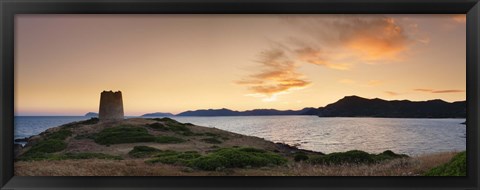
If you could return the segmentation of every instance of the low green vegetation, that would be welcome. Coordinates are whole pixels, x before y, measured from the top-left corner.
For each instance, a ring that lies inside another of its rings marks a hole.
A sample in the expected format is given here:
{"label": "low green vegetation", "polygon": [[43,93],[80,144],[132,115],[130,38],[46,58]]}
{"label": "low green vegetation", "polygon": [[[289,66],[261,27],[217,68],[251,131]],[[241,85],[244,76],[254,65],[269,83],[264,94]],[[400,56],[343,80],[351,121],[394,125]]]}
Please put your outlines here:
{"label": "low green vegetation", "polygon": [[281,156],[267,151],[253,148],[222,148],[211,153],[193,160],[190,164],[190,166],[196,168],[204,170],[215,170],[223,168],[233,168],[256,167],[260,167],[274,165],[280,165],[284,164],[288,161]]}
{"label": "low green vegetation", "polygon": [[156,122],[157,123],[147,124],[146,127],[156,130],[161,131],[169,131],[169,128],[167,127],[162,123]]}
{"label": "low green vegetation", "polygon": [[76,140],[86,139],[90,139],[94,140],[96,136],[95,134],[79,134],[74,137]]}
{"label": "low green vegetation", "polygon": [[157,136],[159,137],[155,137],[155,142],[160,143],[173,143],[171,144],[177,143],[181,143],[187,141],[181,138],[170,136]]}
{"label": "low green vegetation", "polygon": [[389,150],[379,154],[370,154],[366,152],[357,150],[352,150],[352,151],[333,153],[322,156],[313,157],[309,159],[310,163],[315,164],[331,165],[352,164],[371,164],[378,163],[382,161],[394,159],[399,158],[405,158],[409,156],[401,154],[396,154]]}
{"label": "low green vegetation", "polygon": [[101,153],[68,153],[62,154],[42,153],[37,153],[27,156],[23,156],[18,160],[25,161],[30,161],[51,160],[70,160],[91,159],[98,159],[117,160],[122,160],[123,158],[119,156],[115,156]]}
{"label": "low green vegetation", "polygon": [[90,125],[97,124],[99,121],[99,119],[95,117],[92,118],[87,120],[76,122],[70,123],[63,125],[63,127],[68,128],[72,128],[77,127],[83,125]]}
{"label": "low green vegetation", "polygon": [[61,129],[55,132],[47,134],[46,137],[47,139],[54,140],[52,139],[59,140],[64,140],[68,137],[72,135],[72,131],[70,129],[66,129],[64,128],[62,129]]}
{"label": "low green vegetation", "polygon": [[117,127],[108,128],[103,130],[97,134],[93,135],[91,134],[79,137],[80,138],[84,138],[93,137],[96,143],[104,145],[120,144],[125,143],[152,142],[163,143],[181,143],[186,141],[183,139],[171,136],[155,136],[148,133],[148,130],[142,127],[138,127],[126,125],[116,126]]}
{"label": "low green vegetation", "polygon": [[209,137],[211,138],[207,138],[201,139],[201,141],[212,144],[220,144],[223,142],[215,137]]}
{"label": "low green vegetation", "polygon": [[157,162],[166,164],[170,164],[187,165],[191,163],[191,161],[197,158],[201,157],[201,156],[198,152],[194,151],[181,152],[169,151],[163,151],[157,154],[156,154],[154,158],[147,161],[147,163],[157,163]]}
{"label": "low green vegetation", "polygon": [[281,156],[267,151],[253,148],[224,148],[216,150],[206,155],[202,155],[195,151],[179,152],[168,150],[164,151],[148,147],[137,147],[128,154],[140,157],[146,157],[151,156],[153,157],[145,162],[150,163],[155,163],[174,164],[187,166],[198,169],[211,171],[226,168],[234,168],[257,167],[280,165],[284,164],[288,161]]}
{"label": "low green vegetation", "polygon": [[166,118],[156,118],[151,120],[153,120],[162,122],[168,129],[168,130],[176,132],[191,132],[191,131],[187,126],[187,124],[184,124],[170,118],[164,117]]}
{"label": "low green vegetation", "polygon": [[299,152],[295,154],[294,157],[295,162],[305,161],[309,159],[309,156],[307,155],[303,152]]}
{"label": "low green vegetation", "polygon": [[51,139],[49,140],[44,140],[34,145],[26,152],[22,155],[21,154],[20,160],[44,160],[48,158],[50,154],[51,153],[58,152],[64,150],[67,146],[67,145],[64,141],[55,139]]}
{"label": "low green vegetation", "polygon": [[447,163],[440,166],[436,167],[425,173],[425,176],[466,176],[467,167],[466,162],[466,153],[465,151],[460,153],[455,156]]}
{"label": "low green vegetation", "polygon": [[145,128],[140,127],[136,127],[128,125],[122,125],[105,129],[95,135],[95,142],[99,144],[106,145],[117,144],[128,143],[147,142],[151,142],[155,141],[155,137],[149,133]]}
{"label": "low green vegetation", "polygon": [[58,152],[64,150],[67,146],[67,145],[64,141],[55,139],[47,139],[49,140],[44,140],[34,145],[25,153],[26,155],[36,153],[51,153]]}
{"label": "low green vegetation", "polygon": [[142,158],[149,157],[157,153],[161,152],[162,151],[155,148],[146,146],[135,146],[128,154],[133,157],[138,158]]}

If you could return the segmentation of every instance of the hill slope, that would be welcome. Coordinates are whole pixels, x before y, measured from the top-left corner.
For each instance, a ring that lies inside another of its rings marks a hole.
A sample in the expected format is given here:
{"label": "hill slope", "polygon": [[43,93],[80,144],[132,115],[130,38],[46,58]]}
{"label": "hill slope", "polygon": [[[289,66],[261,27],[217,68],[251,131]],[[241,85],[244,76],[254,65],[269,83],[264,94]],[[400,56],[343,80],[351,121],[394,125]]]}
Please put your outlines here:
{"label": "hill slope", "polygon": [[374,99],[368,99],[356,96],[347,96],[334,103],[328,105],[324,107],[318,108],[317,113],[319,117],[381,117],[404,118],[466,118],[466,102],[464,101],[450,103],[440,100],[419,101],[399,100],[388,101],[376,98]]}

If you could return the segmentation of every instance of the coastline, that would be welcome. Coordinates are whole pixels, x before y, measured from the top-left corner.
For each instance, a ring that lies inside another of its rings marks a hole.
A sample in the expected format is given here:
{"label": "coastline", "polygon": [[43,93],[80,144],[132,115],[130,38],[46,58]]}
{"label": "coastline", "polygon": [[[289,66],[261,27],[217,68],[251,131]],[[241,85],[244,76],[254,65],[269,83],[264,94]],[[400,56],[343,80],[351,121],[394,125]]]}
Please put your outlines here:
{"label": "coastline", "polygon": [[[304,150],[281,143],[276,143],[256,137],[242,135],[218,129],[198,126],[187,123],[180,123],[174,120],[165,118],[159,119],[133,118],[114,123],[99,123],[94,119],[66,124],[61,126],[49,129],[36,136],[29,138],[26,147],[19,150],[15,165],[16,175],[23,176],[43,175],[54,176],[76,175],[83,176],[138,175],[165,175],[169,176],[186,175],[253,175],[278,176],[319,175],[323,176],[334,175],[386,175],[415,176],[422,175],[432,168],[448,162],[457,153],[453,152],[411,157],[387,151],[380,154],[372,154],[361,151],[351,151],[340,153],[325,154],[321,152]],[[126,141],[130,136],[115,137],[116,132],[105,135],[105,131],[110,131],[121,129],[121,134],[128,133],[130,129],[138,130],[145,131],[147,135],[137,139],[141,142]],[[60,148],[58,144],[49,144],[44,142],[54,142],[63,144]],[[46,163],[52,167],[44,167]],[[150,137],[155,140],[150,141]]]}

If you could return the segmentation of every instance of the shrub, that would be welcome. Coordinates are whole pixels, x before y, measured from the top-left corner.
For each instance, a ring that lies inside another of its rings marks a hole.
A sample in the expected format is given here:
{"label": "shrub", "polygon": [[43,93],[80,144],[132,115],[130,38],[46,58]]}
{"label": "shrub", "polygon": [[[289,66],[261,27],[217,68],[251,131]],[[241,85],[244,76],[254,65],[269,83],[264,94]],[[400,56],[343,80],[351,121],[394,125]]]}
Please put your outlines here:
{"label": "shrub", "polygon": [[309,159],[309,158],[306,154],[302,152],[299,152],[295,154],[294,159],[296,162],[303,161],[305,161]]}
{"label": "shrub", "polygon": [[447,163],[440,166],[434,168],[430,170],[423,175],[428,176],[466,176],[467,165],[466,164],[466,153],[465,151],[460,153],[455,156]]}
{"label": "shrub", "polygon": [[76,134],[75,139],[79,140],[84,139],[90,139],[94,140],[96,136],[96,134],[79,134],[81,135],[77,135]]}
{"label": "shrub", "polygon": [[215,151],[205,156],[200,157],[196,159],[191,162],[190,166],[201,169],[206,170],[215,170],[218,168],[241,168],[249,166],[250,167],[261,167],[271,165],[280,165],[286,163],[287,161],[286,159],[276,154],[272,153],[262,150],[250,148],[224,148]]}
{"label": "shrub", "polygon": [[149,134],[147,130],[144,128],[125,125],[104,129],[100,133],[96,134],[95,141],[96,143],[104,145],[117,144],[126,143],[147,142],[151,142],[155,141],[155,137],[153,135]]}
{"label": "shrub", "polygon": [[221,144],[222,142],[222,141],[216,138],[212,137],[209,138],[201,139],[201,141],[212,144]]}
{"label": "shrub", "polygon": [[157,149],[152,147],[144,146],[135,146],[128,154],[133,157],[139,158],[152,156],[154,154],[159,152],[161,151]]}
{"label": "shrub", "polygon": [[95,124],[99,122],[99,119],[95,117],[91,117],[93,118],[87,120],[76,122],[74,122],[63,125],[66,128],[72,128],[77,127],[81,125],[91,125]]}
{"label": "shrub", "polygon": [[67,145],[64,141],[55,139],[51,139],[47,140],[41,141],[37,144],[36,144],[30,149],[26,152],[34,153],[32,152],[39,153],[51,153],[60,151],[64,150],[67,146]]}
{"label": "shrub", "polygon": [[375,154],[370,154],[366,152],[357,150],[352,150],[352,151],[333,153],[322,156],[318,156],[310,158],[310,163],[315,164],[335,165],[346,164],[372,164],[387,160],[409,157],[406,155],[400,154],[396,154],[389,150],[386,151],[377,155]]}
{"label": "shrub", "polygon": [[186,141],[183,139],[171,136],[157,136],[159,137],[155,137],[155,142],[160,143],[181,143]]}
{"label": "shrub", "polygon": [[47,134],[46,137],[48,139],[64,140],[68,137],[72,135],[72,132],[68,129],[61,129],[57,131],[52,133]]}
{"label": "shrub", "polygon": [[48,140],[44,140],[34,145],[26,152],[22,155],[21,154],[20,160],[41,160],[49,158],[49,153],[59,152],[60,151],[64,150],[67,146],[67,145],[64,141],[55,139],[50,139]]}
{"label": "shrub", "polygon": [[191,132],[191,131],[187,126],[187,124],[184,124],[170,118],[164,117],[166,118],[160,118],[162,119],[156,118],[151,120],[153,120],[163,122],[163,124],[167,126],[169,130],[176,132]]}
{"label": "shrub", "polygon": [[166,164],[174,164],[187,165],[194,159],[201,157],[201,156],[198,152],[194,151],[183,152],[183,153],[172,151],[165,151],[156,155],[155,158],[145,161],[148,163],[156,163],[158,162]]}
{"label": "shrub", "polygon": [[156,123],[148,124],[145,126],[155,130],[163,131],[167,131],[170,129],[164,125],[164,124],[156,122]]}
{"label": "shrub", "polygon": [[385,151],[375,156],[376,161],[381,161],[394,159],[401,158],[407,158],[408,156],[404,154],[397,154],[390,150],[386,150],[388,151]]}

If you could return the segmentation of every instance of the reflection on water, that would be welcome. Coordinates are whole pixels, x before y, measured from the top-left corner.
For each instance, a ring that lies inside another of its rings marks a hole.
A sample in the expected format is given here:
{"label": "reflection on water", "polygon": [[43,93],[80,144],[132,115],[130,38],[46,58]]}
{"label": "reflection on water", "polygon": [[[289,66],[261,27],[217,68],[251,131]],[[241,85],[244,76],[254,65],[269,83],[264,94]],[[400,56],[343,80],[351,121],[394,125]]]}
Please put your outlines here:
{"label": "reflection on water", "polygon": [[203,126],[214,127],[242,134],[260,137],[276,142],[283,142],[292,145],[299,145],[300,148],[318,151],[326,153],[345,151],[356,149],[374,153],[379,153],[387,149],[396,152],[414,155],[429,153],[451,151],[466,150],[466,140],[464,137],[466,130],[466,126],[461,124],[465,119],[410,119],[388,118],[322,118],[314,116],[253,116],[251,117],[171,117],[182,122],[188,122]]}
{"label": "reflection on water", "polygon": [[[171,117],[181,122],[187,122],[202,126],[213,127],[241,134],[260,137],[270,141],[286,143],[292,145],[298,145],[300,148],[328,153],[357,149],[373,153],[378,153],[388,149],[395,152],[413,155],[450,151],[466,150],[466,141],[464,137],[466,130],[466,126],[461,124],[465,119],[409,119],[387,118],[322,118],[314,116],[243,116],[241,117]],[[89,119],[85,117],[15,117],[15,138],[27,137],[38,134],[46,129],[70,122]]]}

